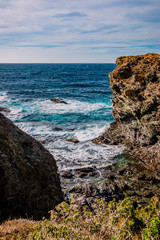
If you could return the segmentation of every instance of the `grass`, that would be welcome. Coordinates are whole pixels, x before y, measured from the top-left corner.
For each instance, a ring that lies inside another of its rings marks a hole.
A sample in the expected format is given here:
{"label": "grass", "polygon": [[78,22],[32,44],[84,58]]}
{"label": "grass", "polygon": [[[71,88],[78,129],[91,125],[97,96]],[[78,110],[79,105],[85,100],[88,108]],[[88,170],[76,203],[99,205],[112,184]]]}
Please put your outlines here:
{"label": "grass", "polygon": [[10,220],[6,221],[0,225],[0,240],[2,239],[7,240],[27,239],[30,234],[34,231],[35,231],[36,227],[38,223],[36,221],[24,219],[16,219],[14,220]]}
{"label": "grass", "polygon": [[36,222],[22,219],[18,220],[8,221],[4,223],[0,226],[0,230],[2,233],[2,239],[19,239],[42,240],[59,239],[76,240],[125,240],[151,240],[155,239],[156,240],[160,239],[160,199],[157,197],[153,197],[147,206],[139,208],[135,208],[133,203],[127,198],[118,202],[113,200],[108,204],[100,200],[96,201],[93,212],[86,207],[80,209],[72,203],[70,205],[64,202],[58,205],[56,209],[50,212],[50,219],[45,219]]}

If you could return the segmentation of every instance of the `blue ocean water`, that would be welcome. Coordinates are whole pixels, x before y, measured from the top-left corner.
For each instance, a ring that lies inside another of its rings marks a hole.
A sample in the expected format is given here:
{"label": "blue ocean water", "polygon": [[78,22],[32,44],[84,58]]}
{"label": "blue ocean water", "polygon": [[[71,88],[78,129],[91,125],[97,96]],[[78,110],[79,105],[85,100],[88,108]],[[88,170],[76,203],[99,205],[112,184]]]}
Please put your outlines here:
{"label": "blue ocean water", "polygon": [[[92,143],[91,140],[96,137],[105,130],[113,120],[112,115],[112,92],[109,85],[108,73],[115,69],[115,64],[0,64],[0,106],[9,108],[12,112],[4,114],[23,130],[43,143],[44,145],[54,156],[60,169],[73,168],[89,165],[95,166],[100,165],[106,165],[110,163],[115,155],[123,151],[121,147],[113,146],[99,146]],[[51,98],[60,98],[69,104],[56,104],[50,101]],[[76,138],[80,142],[75,144],[67,141],[70,138]]]}

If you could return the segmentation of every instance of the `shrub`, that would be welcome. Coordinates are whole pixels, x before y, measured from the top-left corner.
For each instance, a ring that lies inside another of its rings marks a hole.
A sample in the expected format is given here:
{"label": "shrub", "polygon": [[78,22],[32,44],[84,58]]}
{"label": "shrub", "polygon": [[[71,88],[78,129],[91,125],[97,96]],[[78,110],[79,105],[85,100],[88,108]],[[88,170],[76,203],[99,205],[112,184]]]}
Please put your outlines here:
{"label": "shrub", "polygon": [[9,235],[11,238],[1,238],[4,239],[18,239],[47,240],[54,239],[61,240],[59,239],[74,240],[110,240],[129,240],[133,239],[138,240],[156,240],[160,239],[160,199],[157,197],[152,197],[148,205],[143,207],[134,208],[134,204],[127,198],[118,202],[114,200],[108,203],[101,200],[95,201],[94,210],[92,211],[86,206],[79,210],[73,203],[69,205],[65,202],[58,205],[56,209],[50,212],[50,219],[45,219],[45,218],[41,221],[37,222],[37,226],[29,232],[25,233],[25,237],[19,232],[14,231],[14,236]]}

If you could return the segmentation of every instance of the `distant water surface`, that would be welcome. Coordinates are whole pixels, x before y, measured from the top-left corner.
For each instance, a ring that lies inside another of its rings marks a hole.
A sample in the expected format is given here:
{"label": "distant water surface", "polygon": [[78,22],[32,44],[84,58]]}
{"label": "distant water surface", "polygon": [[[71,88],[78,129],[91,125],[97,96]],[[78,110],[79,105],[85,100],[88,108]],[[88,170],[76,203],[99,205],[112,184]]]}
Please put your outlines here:
{"label": "distant water surface", "polygon": [[[123,151],[122,147],[114,146],[101,146],[93,144],[91,140],[103,132],[113,120],[111,112],[112,112],[112,94],[109,83],[108,73],[115,69],[115,64],[0,64],[0,105],[11,109],[11,113],[4,113],[9,118],[19,127],[26,132],[42,142],[44,145],[54,156],[60,169],[75,168],[85,166],[100,166],[110,164],[114,156]],[[54,104],[49,98],[61,98],[69,104]],[[66,140],[70,138],[77,138],[80,142],[75,144]]]}

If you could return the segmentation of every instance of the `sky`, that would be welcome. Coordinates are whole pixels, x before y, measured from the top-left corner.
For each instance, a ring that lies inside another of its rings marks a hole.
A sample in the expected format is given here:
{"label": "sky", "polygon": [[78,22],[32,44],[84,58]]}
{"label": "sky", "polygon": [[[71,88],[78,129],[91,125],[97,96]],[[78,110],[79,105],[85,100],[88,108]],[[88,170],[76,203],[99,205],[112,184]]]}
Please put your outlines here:
{"label": "sky", "polygon": [[0,0],[0,63],[114,63],[118,56],[144,54],[149,52],[160,53],[160,0],[70,0]]}

